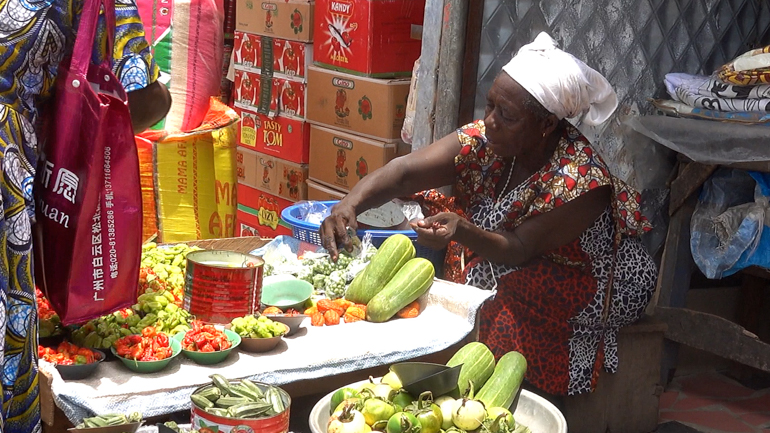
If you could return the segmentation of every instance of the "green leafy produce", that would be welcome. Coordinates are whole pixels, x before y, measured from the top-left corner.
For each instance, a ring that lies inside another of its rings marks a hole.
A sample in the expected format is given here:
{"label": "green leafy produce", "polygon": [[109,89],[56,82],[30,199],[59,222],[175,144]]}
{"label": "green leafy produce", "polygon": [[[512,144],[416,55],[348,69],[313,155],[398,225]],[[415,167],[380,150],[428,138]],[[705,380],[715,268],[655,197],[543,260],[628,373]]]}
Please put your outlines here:
{"label": "green leafy produce", "polygon": [[231,321],[231,330],[244,338],[271,338],[283,335],[286,331],[286,327],[282,323],[273,321],[265,316],[256,317],[253,315],[247,315],[247,316],[236,318]]}

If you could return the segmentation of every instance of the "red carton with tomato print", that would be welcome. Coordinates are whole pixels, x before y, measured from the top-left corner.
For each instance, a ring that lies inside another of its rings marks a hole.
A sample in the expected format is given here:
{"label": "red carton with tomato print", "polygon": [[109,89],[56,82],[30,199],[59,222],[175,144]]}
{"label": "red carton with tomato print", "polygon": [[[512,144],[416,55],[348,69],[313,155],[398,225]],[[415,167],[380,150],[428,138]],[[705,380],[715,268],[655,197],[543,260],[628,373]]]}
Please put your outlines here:
{"label": "red carton with tomato print", "polygon": [[281,221],[280,216],[282,210],[293,204],[293,202],[264,192],[246,185],[238,184],[238,209],[236,217],[236,236],[243,236],[258,235],[263,237],[272,238],[281,235],[293,235],[290,227]]}
{"label": "red carton with tomato print", "polygon": [[306,112],[306,83],[278,77],[270,78],[255,72],[236,70],[234,83],[235,93],[234,105],[241,109],[255,111],[270,116],[280,116],[293,118],[304,119]]}
{"label": "red carton with tomato print", "polygon": [[271,118],[251,110],[235,109],[241,117],[238,128],[238,142],[239,146],[265,154],[299,164],[306,164],[309,160],[310,125],[302,120],[280,116]]}
{"label": "red carton with tomato print", "polygon": [[[262,79],[260,75],[256,73],[246,71],[236,70],[234,77],[233,90],[235,107],[258,110],[261,104],[265,105],[268,110],[275,111],[277,107],[277,99],[272,98],[274,92],[270,91],[267,94],[268,99],[263,102]],[[272,82],[268,81],[267,85],[272,87]]]}
{"label": "red carton with tomato print", "polygon": [[313,16],[315,3],[309,1],[297,0],[236,0],[236,30],[243,32],[291,40],[306,42],[313,42]]}
{"label": "red carton with tomato print", "polygon": [[245,70],[253,69],[258,71],[261,67],[262,53],[262,36],[236,31],[234,35],[233,62],[235,68]]}
{"label": "red carton with tomato print", "polygon": [[301,82],[306,78],[307,70],[312,60],[312,44],[257,35],[240,32],[235,32],[233,61],[235,69],[265,74],[283,78],[294,79]]}
{"label": "red carton with tomato print", "polygon": [[426,0],[316,0],[314,24],[315,43],[314,60],[316,64],[329,68],[353,74],[374,77],[391,77],[411,75],[414,63],[420,55],[422,28]]}
{"label": "red carton with tomato print", "polygon": [[311,136],[309,176],[314,181],[348,192],[364,177],[373,171],[383,166],[397,156],[397,142],[383,142],[340,131],[313,125],[311,129]]}

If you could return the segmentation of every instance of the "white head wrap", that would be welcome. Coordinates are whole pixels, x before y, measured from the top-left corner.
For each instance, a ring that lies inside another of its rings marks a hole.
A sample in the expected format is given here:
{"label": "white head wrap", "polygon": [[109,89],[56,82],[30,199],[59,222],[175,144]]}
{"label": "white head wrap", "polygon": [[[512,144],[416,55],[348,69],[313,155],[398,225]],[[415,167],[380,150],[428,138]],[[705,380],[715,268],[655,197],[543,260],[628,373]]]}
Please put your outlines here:
{"label": "white head wrap", "polygon": [[582,116],[582,122],[593,127],[602,123],[610,117],[617,107],[617,97],[609,82],[599,73],[574,56],[559,49],[553,39],[547,33],[540,33],[532,43],[523,46],[503,70],[526,90],[548,110],[560,119]]}

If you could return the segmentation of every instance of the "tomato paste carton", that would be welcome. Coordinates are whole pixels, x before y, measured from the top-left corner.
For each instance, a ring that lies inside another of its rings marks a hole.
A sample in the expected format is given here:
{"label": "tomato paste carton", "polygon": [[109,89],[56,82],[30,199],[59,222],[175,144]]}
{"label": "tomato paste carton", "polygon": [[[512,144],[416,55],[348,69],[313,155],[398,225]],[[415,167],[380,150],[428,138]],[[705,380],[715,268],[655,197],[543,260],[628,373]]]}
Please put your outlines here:
{"label": "tomato paste carton", "polygon": [[236,30],[243,32],[291,40],[306,42],[313,42],[313,16],[315,4],[309,1],[297,0],[236,0]]}
{"label": "tomato paste carton", "polygon": [[307,186],[306,181],[308,174],[308,164],[298,164],[272,156],[239,147],[237,156],[238,178],[239,183],[256,188],[262,191],[293,201],[307,200]]}
{"label": "tomato paste carton", "polygon": [[236,236],[259,236],[269,238],[273,238],[280,235],[292,235],[291,227],[280,219],[281,212],[287,207],[292,206],[293,202],[261,191],[243,184],[238,184],[238,208],[236,216]]}
{"label": "tomato paste carton", "polygon": [[239,31],[234,33],[233,63],[236,69],[247,70],[253,69],[258,71],[261,67],[262,53],[262,36],[251,34]]}
{"label": "tomato paste carton", "polygon": [[316,123],[366,136],[383,141],[393,141],[400,140],[402,126],[404,121],[410,85],[410,79],[378,79],[362,77],[324,69],[313,66],[308,72],[307,99],[307,119]]}
{"label": "tomato paste carton", "polygon": [[257,182],[257,173],[258,161],[257,152],[238,146],[236,154],[236,170],[237,182],[240,183],[251,186],[255,186]]}
{"label": "tomato paste carton", "polygon": [[346,193],[352,189],[358,181],[371,172],[383,166],[395,157],[397,152],[397,143],[379,141],[332,129],[312,125],[311,130],[310,163],[309,177],[317,182],[342,190]]}
{"label": "tomato paste carton", "polygon": [[238,146],[299,164],[305,164],[309,162],[310,126],[306,121],[282,116],[271,117],[263,115],[251,110],[235,109],[241,117],[238,128]]}
{"label": "tomato paste carton", "polygon": [[328,187],[309,179],[307,180],[308,196],[308,200],[313,201],[337,201],[342,199],[348,193]]}
{"label": "tomato paste carton", "polygon": [[315,63],[322,66],[354,74],[375,77],[411,76],[414,63],[420,55],[422,28],[426,0],[316,0],[314,23],[315,46],[314,57]]}
{"label": "tomato paste carton", "polygon": [[233,61],[235,69],[259,73],[265,75],[292,79],[303,81],[312,60],[312,44],[239,32],[235,32]]}
{"label": "tomato paste carton", "polygon": [[235,100],[234,104],[237,108],[255,111],[268,116],[280,116],[293,118],[304,119],[306,112],[306,83],[279,77],[270,77],[255,72],[236,70],[234,77]]}

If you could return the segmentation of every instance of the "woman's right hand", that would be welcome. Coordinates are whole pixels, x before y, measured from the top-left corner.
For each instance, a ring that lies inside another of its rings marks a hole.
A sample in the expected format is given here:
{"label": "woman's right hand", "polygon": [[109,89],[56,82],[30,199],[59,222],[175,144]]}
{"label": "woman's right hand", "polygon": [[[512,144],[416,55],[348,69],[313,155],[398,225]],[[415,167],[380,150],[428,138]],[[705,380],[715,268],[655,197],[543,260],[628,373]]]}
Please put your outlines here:
{"label": "woman's right hand", "polygon": [[321,239],[322,245],[329,253],[332,261],[336,262],[338,255],[338,245],[344,247],[348,252],[352,251],[353,247],[352,239],[348,236],[348,232],[347,228],[350,227],[354,233],[357,228],[356,212],[353,206],[340,202],[332,207],[330,215],[322,222],[319,232]]}

